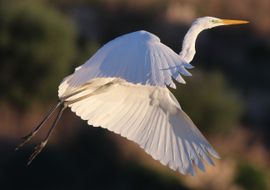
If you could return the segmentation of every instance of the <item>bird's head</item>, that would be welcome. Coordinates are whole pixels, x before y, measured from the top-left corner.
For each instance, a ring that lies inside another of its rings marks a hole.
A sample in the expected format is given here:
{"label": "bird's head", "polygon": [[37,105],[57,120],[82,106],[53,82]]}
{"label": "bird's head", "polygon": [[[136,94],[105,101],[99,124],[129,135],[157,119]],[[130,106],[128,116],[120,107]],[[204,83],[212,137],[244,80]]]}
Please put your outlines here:
{"label": "bird's head", "polygon": [[204,29],[209,29],[217,26],[228,25],[230,25],[245,24],[249,23],[249,21],[241,20],[236,20],[224,19],[220,19],[220,18],[205,16],[207,17],[202,17],[195,20],[193,24],[199,25]]}

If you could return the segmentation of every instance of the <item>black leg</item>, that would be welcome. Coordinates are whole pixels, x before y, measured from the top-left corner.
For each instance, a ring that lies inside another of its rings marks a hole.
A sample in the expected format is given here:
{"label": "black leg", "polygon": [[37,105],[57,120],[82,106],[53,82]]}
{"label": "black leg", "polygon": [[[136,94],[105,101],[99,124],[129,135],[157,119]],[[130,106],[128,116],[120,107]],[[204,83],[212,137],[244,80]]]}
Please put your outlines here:
{"label": "black leg", "polygon": [[17,146],[15,150],[17,151],[18,150],[22,147],[34,137],[37,133],[44,125],[49,119],[50,117],[54,112],[62,103],[60,101],[56,106],[51,109],[41,122],[33,131],[24,137],[23,138],[23,142]]}
{"label": "black leg", "polygon": [[49,131],[45,139],[39,144],[35,147],[34,151],[31,155],[28,162],[28,165],[32,164],[31,163],[35,158],[43,149],[46,145],[51,135],[59,120],[63,112],[66,108],[66,105],[62,104],[61,103],[61,107],[56,117],[56,118],[53,123],[52,126]]}

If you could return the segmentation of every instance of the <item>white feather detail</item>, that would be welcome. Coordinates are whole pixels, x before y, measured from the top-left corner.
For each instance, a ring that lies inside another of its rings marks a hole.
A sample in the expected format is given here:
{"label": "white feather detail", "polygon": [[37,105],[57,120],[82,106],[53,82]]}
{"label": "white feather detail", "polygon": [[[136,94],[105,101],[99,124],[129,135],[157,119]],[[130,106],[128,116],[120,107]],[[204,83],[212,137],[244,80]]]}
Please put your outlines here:
{"label": "white feather detail", "polygon": [[212,157],[219,158],[219,156],[203,136],[188,116],[184,113],[176,99],[166,87],[159,87],[147,85],[133,84],[118,78],[97,78],[76,89],[72,92],[72,96],[65,95],[65,97],[60,97],[68,103],[71,110],[83,119],[88,121],[88,125],[100,126],[123,136],[130,140],[134,141],[155,159],[160,161],[162,164],[167,165],[172,169],[177,170],[181,173],[195,175],[195,165],[204,172],[205,169],[203,161],[213,165]]}

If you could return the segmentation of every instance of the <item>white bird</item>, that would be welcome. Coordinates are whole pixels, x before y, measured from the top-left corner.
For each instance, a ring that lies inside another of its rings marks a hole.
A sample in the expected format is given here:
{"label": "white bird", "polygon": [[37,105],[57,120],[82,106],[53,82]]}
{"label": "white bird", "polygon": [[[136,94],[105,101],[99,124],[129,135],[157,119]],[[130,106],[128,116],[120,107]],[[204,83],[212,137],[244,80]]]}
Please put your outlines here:
{"label": "white bird", "polygon": [[45,146],[62,113],[66,107],[70,107],[73,112],[84,120],[87,120],[88,124],[95,127],[103,127],[137,143],[143,149],[155,159],[174,170],[178,170],[181,174],[188,174],[195,175],[195,165],[203,171],[205,170],[204,163],[214,164],[212,157],[221,158],[207,141],[183,110],[174,96],[167,87],[176,88],[173,78],[180,83],[185,83],[182,76],[192,76],[187,70],[194,67],[190,64],[195,54],[195,42],[198,35],[201,31],[222,25],[241,24],[247,23],[249,21],[220,19],[213,17],[203,17],[195,20],[183,40],[182,50],[179,55],[167,46],[163,44],[157,36],[147,31],[138,31],[123,35],[107,43],[101,48],[84,64],[76,68],[74,73],[64,78],[59,87],[58,94],[60,100],[56,107],[54,107],[37,127],[30,134],[25,137],[24,142],[17,147],[17,149],[21,147],[34,136],[59,106],[60,108],[56,118],[45,139],[36,148],[34,152],[29,159],[28,165],[38,155]]}

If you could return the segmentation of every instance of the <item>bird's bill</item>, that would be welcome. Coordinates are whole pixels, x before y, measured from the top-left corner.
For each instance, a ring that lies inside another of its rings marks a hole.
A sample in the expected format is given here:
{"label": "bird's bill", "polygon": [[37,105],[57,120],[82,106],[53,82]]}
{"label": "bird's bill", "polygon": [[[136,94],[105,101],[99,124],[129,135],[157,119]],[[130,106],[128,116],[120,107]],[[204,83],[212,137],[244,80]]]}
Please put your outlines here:
{"label": "bird's bill", "polygon": [[249,23],[249,21],[243,20],[235,20],[225,19],[221,19],[221,22],[225,25],[234,25],[241,24],[245,24]]}

